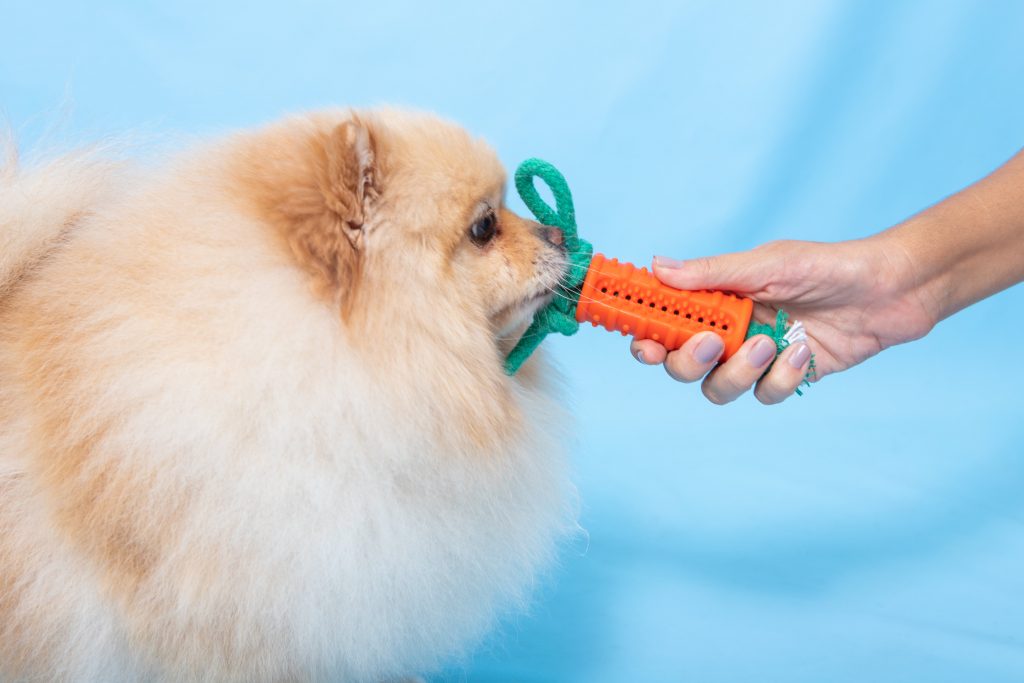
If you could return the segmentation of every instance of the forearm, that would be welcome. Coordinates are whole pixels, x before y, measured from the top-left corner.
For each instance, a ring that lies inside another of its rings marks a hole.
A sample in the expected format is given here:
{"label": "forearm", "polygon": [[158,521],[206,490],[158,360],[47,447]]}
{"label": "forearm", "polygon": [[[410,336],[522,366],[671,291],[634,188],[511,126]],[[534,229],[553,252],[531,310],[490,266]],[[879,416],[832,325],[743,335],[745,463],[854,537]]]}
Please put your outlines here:
{"label": "forearm", "polygon": [[936,323],[979,300],[1024,280],[1024,150],[992,174],[901,224],[875,237],[891,259],[896,260],[907,278],[906,285],[913,289]]}

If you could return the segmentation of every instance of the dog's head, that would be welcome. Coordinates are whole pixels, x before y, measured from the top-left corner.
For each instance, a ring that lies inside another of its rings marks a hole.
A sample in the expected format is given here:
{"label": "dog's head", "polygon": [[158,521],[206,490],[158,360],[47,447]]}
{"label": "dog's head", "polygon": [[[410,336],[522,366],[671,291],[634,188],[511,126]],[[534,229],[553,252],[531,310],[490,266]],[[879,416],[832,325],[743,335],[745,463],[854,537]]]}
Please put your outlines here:
{"label": "dog's head", "polygon": [[465,334],[490,335],[490,342],[512,336],[553,294],[567,267],[560,231],[517,216],[504,206],[506,175],[491,148],[450,123],[429,116],[392,111],[312,117],[290,122],[264,138],[266,146],[253,161],[263,169],[249,176],[264,179],[257,195],[299,264],[313,277],[319,291],[337,305],[343,317],[364,330],[399,324],[403,318],[430,321]]}

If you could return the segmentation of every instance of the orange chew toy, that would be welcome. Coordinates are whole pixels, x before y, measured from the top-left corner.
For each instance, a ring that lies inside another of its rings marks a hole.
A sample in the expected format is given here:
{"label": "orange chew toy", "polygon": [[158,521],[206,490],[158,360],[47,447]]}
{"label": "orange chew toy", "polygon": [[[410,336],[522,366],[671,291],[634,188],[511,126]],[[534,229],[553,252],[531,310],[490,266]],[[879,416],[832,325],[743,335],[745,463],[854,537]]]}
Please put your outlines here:
{"label": "orange chew toy", "polygon": [[671,350],[679,349],[692,335],[705,331],[715,332],[722,337],[725,347],[722,360],[727,359],[738,350],[746,338],[753,310],[752,300],[720,291],[681,291],[663,284],[648,270],[595,253],[585,276],[576,311],[576,321],[584,322],[639,339],[651,339]]}
{"label": "orange chew toy", "polygon": [[[724,340],[723,360],[734,355],[747,338],[763,334],[774,340],[778,354],[791,344],[807,341],[806,330],[800,322],[789,323],[787,313],[779,308],[773,325],[752,320],[753,300],[720,291],[681,291],[663,284],[647,270],[593,253],[592,244],[578,236],[572,196],[564,177],[553,165],[538,159],[527,159],[516,169],[515,182],[519,195],[540,223],[560,228],[564,236],[566,272],[553,298],[534,315],[532,322],[504,359],[504,370],[513,376],[548,334],[574,335],[582,321],[640,339],[651,339],[671,350],[678,349],[695,334],[710,330]],[[541,198],[533,182],[536,176],[544,180],[556,201],[554,209]],[[814,374],[815,362],[812,354],[804,385]]]}

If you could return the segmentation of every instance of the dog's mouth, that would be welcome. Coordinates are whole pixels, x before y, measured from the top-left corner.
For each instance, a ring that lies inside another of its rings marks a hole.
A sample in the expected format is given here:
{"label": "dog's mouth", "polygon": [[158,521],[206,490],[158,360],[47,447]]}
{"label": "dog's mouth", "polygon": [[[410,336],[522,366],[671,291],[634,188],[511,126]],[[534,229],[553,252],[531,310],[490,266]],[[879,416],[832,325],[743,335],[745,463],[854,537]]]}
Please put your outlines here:
{"label": "dog's mouth", "polygon": [[504,307],[493,316],[499,337],[507,337],[531,322],[535,314],[558,296],[568,297],[570,293],[565,291],[565,279],[569,270],[564,266],[546,262],[539,268],[534,286],[524,295]]}
{"label": "dog's mouth", "polygon": [[517,328],[529,323],[535,314],[552,300],[555,295],[551,290],[543,289],[531,293],[505,306],[493,316],[498,328],[500,336],[506,336]]}
{"label": "dog's mouth", "polygon": [[549,290],[544,290],[531,295],[522,300],[517,307],[522,311],[527,311],[530,318],[538,311],[545,306],[555,297],[555,293]]}

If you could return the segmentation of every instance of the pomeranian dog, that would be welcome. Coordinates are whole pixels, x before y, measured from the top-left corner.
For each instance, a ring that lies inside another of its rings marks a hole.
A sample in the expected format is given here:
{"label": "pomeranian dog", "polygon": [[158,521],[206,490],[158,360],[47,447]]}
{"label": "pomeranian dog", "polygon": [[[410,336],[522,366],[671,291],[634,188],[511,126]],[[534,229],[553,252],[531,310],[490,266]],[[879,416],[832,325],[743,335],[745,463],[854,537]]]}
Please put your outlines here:
{"label": "pomeranian dog", "polygon": [[503,373],[503,356],[566,272],[561,232],[518,217],[503,206],[505,174],[492,150],[457,127],[430,116],[392,111],[335,111],[302,116],[185,152],[158,168],[127,165],[82,153],[23,168],[12,159],[0,169],[0,681],[15,681],[386,681],[433,670],[483,636],[501,610],[519,605],[573,519],[563,458],[563,417],[537,357],[512,378]]}

